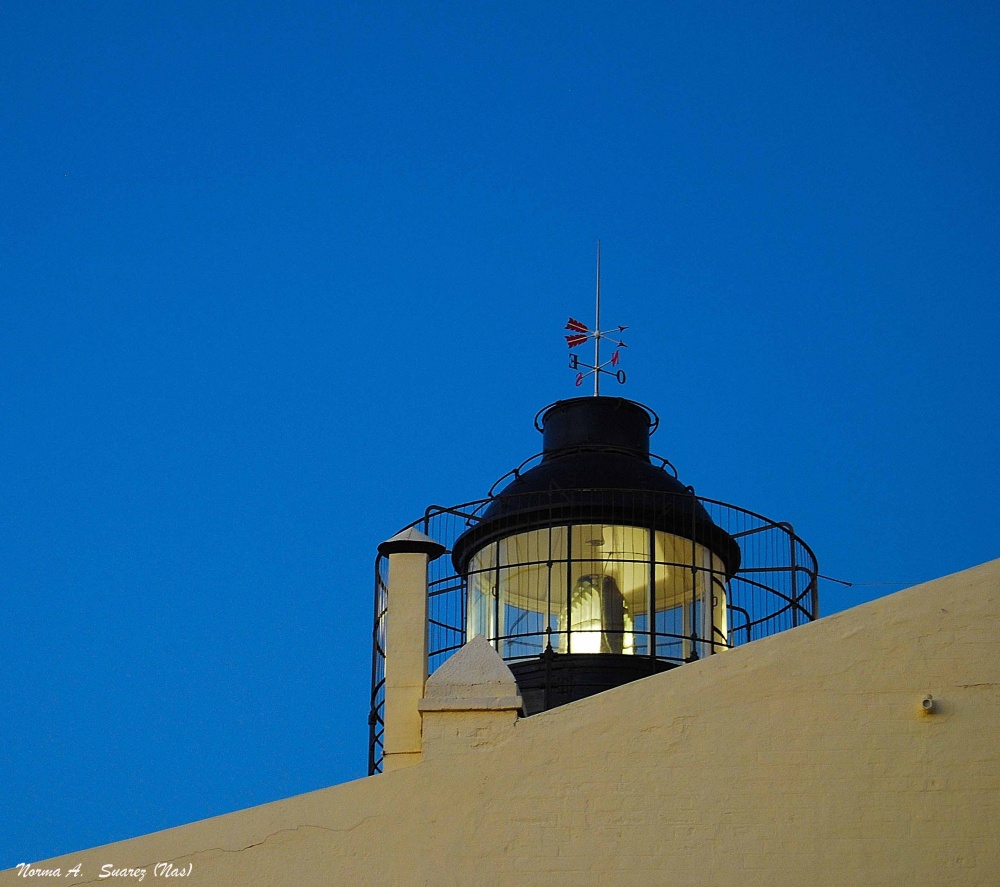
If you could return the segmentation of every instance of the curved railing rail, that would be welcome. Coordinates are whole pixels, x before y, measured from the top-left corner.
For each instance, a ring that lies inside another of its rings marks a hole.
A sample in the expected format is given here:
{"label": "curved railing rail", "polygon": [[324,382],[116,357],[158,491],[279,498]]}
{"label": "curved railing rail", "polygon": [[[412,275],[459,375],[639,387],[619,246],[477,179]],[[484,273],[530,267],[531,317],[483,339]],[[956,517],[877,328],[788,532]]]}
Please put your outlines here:
{"label": "curved railing rail", "polygon": [[[735,647],[818,618],[818,565],[812,550],[796,535],[790,525],[721,501],[694,496],[717,526],[721,527],[740,545],[741,567],[727,584],[727,614],[728,636],[720,646]],[[428,573],[428,675],[435,670],[466,642],[467,602],[465,580],[456,573],[449,555],[456,538],[480,520],[484,510],[496,499],[491,497],[452,506],[429,505],[422,516],[402,529],[414,527],[445,546],[448,553],[430,563]],[[384,724],[385,635],[389,614],[388,559],[381,555],[376,557],[369,756],[369,773],[381,772]],[[681,662],[680,656],[662,655],[671,645],[693,639],[666,632],[650,631],[654,637],[648,649],[659,651],[657,658]],[[535,654],[526,647],[538,633],[510,631],[498,641],[519,641],[503,649],[518,649],[520,657]],[[672,497],[683,494],[643,492],[643,497]],[[718,638],[692,638],[718,647]],[[680,567],[695,568],[693,564],[675,564]]]}

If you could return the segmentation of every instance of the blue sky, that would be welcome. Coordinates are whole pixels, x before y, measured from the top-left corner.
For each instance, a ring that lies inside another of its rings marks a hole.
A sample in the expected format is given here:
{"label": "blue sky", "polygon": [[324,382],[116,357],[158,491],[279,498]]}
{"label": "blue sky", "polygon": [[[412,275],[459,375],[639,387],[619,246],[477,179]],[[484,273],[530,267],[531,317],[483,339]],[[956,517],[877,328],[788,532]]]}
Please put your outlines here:
{"label": "blue sky", "polygon": [[1000,10],[992,3],[231,3],[10,2],[0,8],[0,566],[0,704],[7,715],[0,737],[0,869],[343,782],[365,774],[374,547],[432,504],[468,501],[541,446],[530,420],[542,405],[575,395],[561,332],[568,314],[590,320],[596,240],[603,241],[603,317],[629,326],[625,393],[661,414],[654,445],[699,492],[791,523],[817,553],[823,573],[859,584],[822,587],[824,613],[1000,556],[996,525],[1000,250]]}

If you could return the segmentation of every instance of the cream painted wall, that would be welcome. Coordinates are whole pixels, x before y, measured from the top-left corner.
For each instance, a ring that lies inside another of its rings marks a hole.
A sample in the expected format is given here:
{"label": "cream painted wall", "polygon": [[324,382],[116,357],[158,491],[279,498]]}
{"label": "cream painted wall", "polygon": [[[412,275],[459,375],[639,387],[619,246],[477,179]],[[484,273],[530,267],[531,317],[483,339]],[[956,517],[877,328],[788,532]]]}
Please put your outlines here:
{"label": "cream painted wall", "polygon": [[[181,884],[244,887],[255,885],[566,885],[695,885],[875,887],[882,885],[997,885],[1000,878],[1000,561],[996,561],[556,710],[483,732],[470,722],[439,740],[426,733],[424,758],[413,767],[39,864],[44,868],[82,866],[75,884],[97,882],[102,865],[146,867],[148,882],[158,861],[193,867]],[[1,885],[28,883],[12,870],[0,874]],[[931,693],[938,710],[927,715],[920,702]],[[133,878],[107,878],[105,884],[135,883]],[[37,884],[67,881],[33,878]]]}

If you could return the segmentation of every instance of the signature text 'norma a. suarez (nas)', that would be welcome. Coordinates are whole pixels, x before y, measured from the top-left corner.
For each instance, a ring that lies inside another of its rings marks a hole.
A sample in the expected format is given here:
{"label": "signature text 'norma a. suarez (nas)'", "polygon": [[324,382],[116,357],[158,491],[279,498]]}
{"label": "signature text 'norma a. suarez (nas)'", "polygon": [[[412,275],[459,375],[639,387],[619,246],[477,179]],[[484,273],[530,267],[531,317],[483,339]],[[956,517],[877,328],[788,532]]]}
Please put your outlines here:
{"label": "signature text 'norma a. suarez (nas)'", "polygon": [[[97,875],[98,880],[111,879],[125,879],[142,882],[150,871],[152,876],[158,878],[189,877],[193,870],[193,862],[182,866],[167,862],[161,862],[151,867],[136,867],[122,866],[110,863],[102,865]],[[57,868],[47,868],[20,862],[16,867],[18,876],[24,878],[79,878],[83,873],[83,866],[79,863],[67,869]]]}

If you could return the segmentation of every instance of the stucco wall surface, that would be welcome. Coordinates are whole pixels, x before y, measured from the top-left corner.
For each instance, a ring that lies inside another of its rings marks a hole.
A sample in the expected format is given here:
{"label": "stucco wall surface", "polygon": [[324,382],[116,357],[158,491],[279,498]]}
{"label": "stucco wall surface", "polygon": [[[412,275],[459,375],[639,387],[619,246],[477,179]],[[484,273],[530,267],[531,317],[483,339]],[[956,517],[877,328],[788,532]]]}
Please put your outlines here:
{"label": "stucco wall surface", "polygon": [[[455,727],[435,731],[419,764],[371,778],[41,863],[38,868],[82,866],[73,883],[132,884],[134,877],[99,878],[102,866],[147,868],[146,882],[160,883],[152,868],[165,860],[191,873],[174,885],[295,885],[566,885],[703,885],[878,886],[1000,885],[1000,559],[729,652],[510,725],[482,730],[455,713]],[[28,883],[11,870],[0,874],[2,886]],[[933,696],[933,714],[921,707],[926,695]],[[68,883],[36,877],[35,884]]]}

